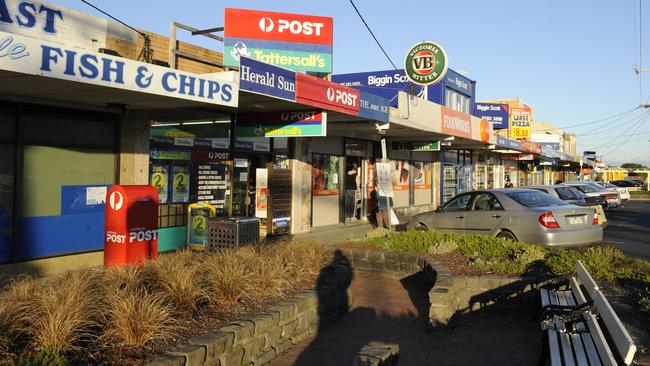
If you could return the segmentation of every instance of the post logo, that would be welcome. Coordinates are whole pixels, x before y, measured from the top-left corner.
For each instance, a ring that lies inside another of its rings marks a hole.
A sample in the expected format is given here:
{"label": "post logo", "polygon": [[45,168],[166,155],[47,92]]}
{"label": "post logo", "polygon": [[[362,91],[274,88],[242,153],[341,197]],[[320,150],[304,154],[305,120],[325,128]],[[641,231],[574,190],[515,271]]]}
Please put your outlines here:
{"label": "post logo", "polygon": [[266,33],[271,32],[274,28],[274,24],[273,20],[267,17],[262,17],[259,22],[259,26],[262,31]]}
{"label": "post logo", "polygon": [[109,204],[112,210],[118,211],[122,208],[123,204],[123,197],[120,192],[116,191],[115,191],[113,192],[112,192],[109,198]]}
{"label": "post logo", "polygon": [[411,47],[406,56],[404,62],[404,67],[407,77],[413,82],[420,85],[428,85],[433,84],[441,80],[447,72],[448,66],[448,61],[446,53],[442,47],[435,43],[428,41],[424,41]]}
{"label": "post logo", "polygon": [[335,92],[333,88],[331,87],[330,86],[327,90],[327,98],[330,102],[334,101],[335,96]]}

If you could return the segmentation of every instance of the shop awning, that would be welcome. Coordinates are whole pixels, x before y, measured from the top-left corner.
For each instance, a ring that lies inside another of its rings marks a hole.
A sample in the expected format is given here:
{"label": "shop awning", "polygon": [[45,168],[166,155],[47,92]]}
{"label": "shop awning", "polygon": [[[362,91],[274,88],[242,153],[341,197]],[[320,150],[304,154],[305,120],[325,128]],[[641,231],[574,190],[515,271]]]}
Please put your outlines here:
{"label": "shop awning", "polygon": [[0,37],[13,45],[12,53],[0,57],[0,92],[9,99],[24,101],[54,101],[99,106],[124,105],[134,109],[188,108],[200,106],[207,106],[224,109],[236,109],[239,93],[239,85],[234,72],[227,72],[199,75],[110,55],[80,49],[10,33],[0,32]]}
{"label": "shop awning", "polygon": [[217,106],[207,103],[164,96],[154,95],[135,91],[123,90],[99,85],[83,84],[78,82],[51,78],[37,75],[30,75],[0,70],[0,94],[2,99],[38,103],[49,101],[89,105],[98,107],[125,106],[131,109],[176,109],[209,107],[224,110],[232,110],[233,108],[222,106]]}

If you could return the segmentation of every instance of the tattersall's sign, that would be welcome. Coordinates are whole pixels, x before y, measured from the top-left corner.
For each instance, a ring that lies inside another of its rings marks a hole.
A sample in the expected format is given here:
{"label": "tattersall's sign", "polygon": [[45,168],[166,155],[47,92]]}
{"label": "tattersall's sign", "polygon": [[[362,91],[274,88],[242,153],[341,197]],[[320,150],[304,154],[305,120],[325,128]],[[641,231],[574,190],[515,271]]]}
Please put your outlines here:
{"label": "tattersall's sign", "polygon": [[35,75],[152,94],[233,107],[237,107],[239,90],[234,71],[206,76],[176,70],[99,53],[86,51],[0,31],[0,69],[24,74]]}
{"label": "tattersall's sign", "polygon": [[332,73],[333,18],[328,17],[239,9],[225,8],[224,45],[224,66],[239,66],[241,56],[248,57],[266,63],[287,68],[293,70],[326,73]]}
{"label": "tattersall's sign", "polygon": [[236,137],[291,137],[326,136],[327,116],[326,112],[319,110],[307,110],[305,111],[291,111],[238,114],[236,122]]}

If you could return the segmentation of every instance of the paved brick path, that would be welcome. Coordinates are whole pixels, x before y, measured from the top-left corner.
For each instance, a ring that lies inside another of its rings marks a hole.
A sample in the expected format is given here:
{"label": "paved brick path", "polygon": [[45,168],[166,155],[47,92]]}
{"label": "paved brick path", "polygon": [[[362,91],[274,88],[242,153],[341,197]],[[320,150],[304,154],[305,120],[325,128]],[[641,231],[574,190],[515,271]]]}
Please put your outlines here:
{"label": "paved brick path", "polygon": [[335,366],[345,366],[357,351],[370,341],[380,341],[400,344],[400,365],[532,365],[536,363],[541,346],[541,335],[537,324],[534,320],[535,309],[522,309],[504,305],[461,316],[458,320],[454,329],[448,333],[424,333],[429,299],[418,278],[412,277],[399,281],[367,273],[356,273],[351,286],[355,303],[348,314],[335,324],[322,330],[317,337],[306,340],[272,362],[270,366],[316,366],[320,365]]}

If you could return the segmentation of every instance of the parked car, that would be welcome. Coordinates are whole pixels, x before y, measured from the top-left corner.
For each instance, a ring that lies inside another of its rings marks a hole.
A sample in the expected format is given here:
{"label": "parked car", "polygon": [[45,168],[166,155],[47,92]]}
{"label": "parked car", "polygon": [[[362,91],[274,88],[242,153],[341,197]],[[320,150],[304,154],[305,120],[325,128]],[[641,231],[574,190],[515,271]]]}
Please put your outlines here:
{"label": "parked car", "polygon": [[623,187],[619,187],[610,183],[606,182],[599,181],[595,181],[594,183],[606,189],[612,189],[617,190],[623,202],[628,200],[630,199],[630,195],[628,189]]}
{"label": "parked car", "polygon": [[411,217],[406,227],[407,229],[434,230],[444,232],[483,234],[523,242],[540,244],[551,247],[571,247],[591,245],[600,242],[603,236],[602,228],[598,224],[598,218],[593,208],[572,205],[550,195],[537,190],[527,189],[515,189],[509,188],[467,192],[456,196],[435,211],[421,213]]}
{"label": "parked car", "polygon": [[544,185],[540,186],[531,187],[531,188],[549,194],[566,202],[572,204],[579,206],[585,206],[594,208],[598,216],[598,223],[603,228],[607,227],[608,223],[603,206],[607,206],[607,200],[599,196],[598,196],[593,199],[587,197],[579,190],[576,187],[559,185]]}
{"label": "parked car", "polygon": [[637,180],[617,180],[613,181],[610,181],[610,183],[619,187],[622,187],[634,190],[645,189],[645,187],[644,183]]}
{"label": "parked car", "polygon": [[562,185],[571,186],[575,187],[587,196],[589,197],[600,196],[606,199],[608,204],[606,209],[610,209],[612,208],[619,207],[621,204],[620,194],[616,191],[608,191],[599,186],[594,184],[590,184],[583,182],[570,182],[566,183],[562,183]]}

